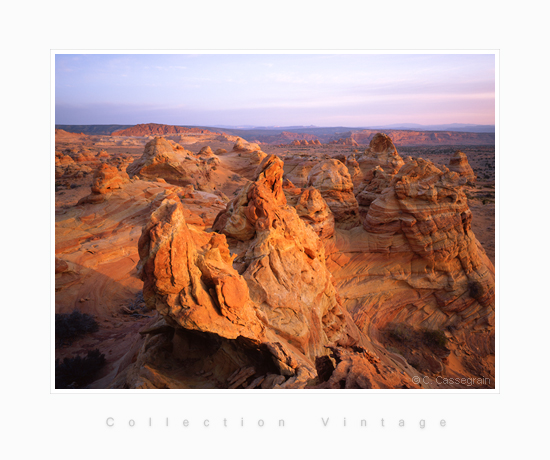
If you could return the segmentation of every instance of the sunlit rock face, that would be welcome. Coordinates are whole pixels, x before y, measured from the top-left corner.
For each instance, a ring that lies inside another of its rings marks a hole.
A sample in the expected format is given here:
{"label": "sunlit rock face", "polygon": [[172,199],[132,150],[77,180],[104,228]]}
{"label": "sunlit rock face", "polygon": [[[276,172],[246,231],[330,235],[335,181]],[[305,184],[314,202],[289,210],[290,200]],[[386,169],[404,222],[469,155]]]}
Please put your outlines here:
{"label": "sunlit rock face", "polygon": [[473,170],[469,164],[466,154],[461,151],[457,151],[450,159],[448,167],[450,171],[456,172],[461,178],[463,183],[470,185],[474,184],[476,180],[476,176]]}
{"label": "sunlit rock face", "polygon": [[390,174],[394,174],[400,169],[404,162],[388,135],[381,133],[377,133],[371,140],[369,146],[363,154],[357,156],[357,161],[364,174],[368,171],[378,166],[386,172]]}
{"label": "sunlit rock face", "polygon": [[342,228],[352,228],[359,225],[359,214],[357,201],[353,192],[353,183],[347,167],[340,161],[335,159],[321,161],[310,170],[307,183],[308,187],[313,187],[319,191],[334,215],[336,225]]}
{"label": "sunlit rock face", "polygon": [[[178,201],[167,200],[153,213],[139,240],[140,273],[144,283],[144,297],[149,307],[158,311],[163,317],[162,327],[173,327],[179,342],[172,341],[174,347],[188,347],[183,330],[194,331],[221,343],[227,358],[242,366],[247,356],[257,363],[247,362],[254,371],[235,370],[250,378],[254,372],[269,373],[256,379],[264,387],[301,388],[316,381],[318,360],[329,353],[368,354],[368,345],[346,311],[342,309],[330,274],[325,265],[324,247],[314,230],[300,218],[296,210],[287,204],[282,185],[283,165],[279,158],[272,156],[266,158],[258,168],[256,180],[240,193],[218,218],[214,227],[219,233],[207,233],[186,224],[181,205]],[[139,371],[135,365],[119,379],[115,385],[151,387],[178,385],[167,373]],[[348,378],[350,387],[379,386],[386,378],[358,382],[342,369],[335,379],[339,382]],[[147,368],[151,352],[142,350],[135,360]],[[232,246],[239,251],[238,271],[233,266]],[[319,202],[318,192],[309,190],[309,194]],[[218,360],[217,351],[211,359]]]}

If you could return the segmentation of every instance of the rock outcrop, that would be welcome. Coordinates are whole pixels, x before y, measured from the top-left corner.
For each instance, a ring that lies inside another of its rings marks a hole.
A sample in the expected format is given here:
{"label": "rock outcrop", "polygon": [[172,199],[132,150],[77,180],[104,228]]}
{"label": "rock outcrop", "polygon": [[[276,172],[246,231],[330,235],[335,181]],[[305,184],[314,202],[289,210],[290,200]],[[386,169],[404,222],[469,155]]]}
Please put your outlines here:
{"label": "rock outcrop", "polygon": [[352,154],[344,158],[344,163],[347,167],[350,175],[352,179],[353,184],[355,188],[360,184],[363,178],[363,173],[356,159],[355,154]]}
{"label": "rock outcrop", "polygon": [[[168,182],[177,185],[184,186],[194,182],[189,170],[184,165],[186,160],[185,155],[186,151],[174,151],[172,144],[167,140],[161,137],[157,137],[146,144],[143,155],[128,166],[127,171],[130,177],[137,175],[141,178],[150,179],[162,178]],[[186,152],[190,155],[192,153]]]}
{"label": "rock outcrop", "polygon": [[295,154],[291,155],[286,155],[284,159],[284,177],[300,188],[307,187],[308,175],[313,167],[318,163],[319,159],[307,154]]}
{"label": "rock outcrop", "polygon": [[474,184],[476,180],[476,176],[473,170],[469,164],[466,154],[461,151],[457,151],[450,159],[448,167],[450,171],[454,171],[462,178],[464,183],[470,185]]}
{"label": "rock outcrop", "polygon": [[389,136],[381,133],[378,133],[373,136],[368,147],[363,154],[357,158],[360,167],[364,174],[379,165],[386,173],[395,174],[399,170],[404,163],[403,159],[401,158]]}
{"label": "rock outcrop", "polygon": [[[270,155],[258,168],[257,179],[249,184],[216,221],[214,228],[222,233],[205,233],[186,224],[181,204],[172,200],[165,200],[153,214],[139,241],[140,271],[144,284],[144,296],[148,306],[161,314],[163,319],[148,331],[152,336],[135,359],[137,364],[131,367],[115,382],[114,387],[176,387],[182,383],[165,368],[155,366],[152,353],[159,341],[170,345],[172,356],[205,358],[217,364],[209,373],[222,385],[270,388],[301,388],[318,383],[318,368],[331,386],[343,380],[349,388],[370,388],[369,376],[377,372],[375,366],[359,381],[350,375],[350,364],[345,364],[331,382],[332,373],[326,371],[330,355],[357,355],[358,361],[378,359],[341,305],[324,261],[324,247],[313,230],[301,220],[294,208],[288,206],[282,188],[283,165],[280,159]],[[238,271],[234,267],[231,245],[239,252]],[[200,351],[191,352],[191,332],[195,344],[204,348]],[[381,387],[388,386],[389,382],[383,375],[379,379]],[[224,235],[233,238],[236,243],[229,245]],[[406,385],[405,378],[397,378],[400,384]],[[221,365],[220,349],[225,365]]]}
{"label": "rock outcrop", "polygon": [[142,179],[151,180],[162,179],[171,184],[184,187],[191,184],[197,189],[208,192],[212,192],[221,184],[227,184],[230,180],[228,171],[218,172],[219,158],[207,147],[203,148],[197,156],[180,145],[172,141],[157,137],[147,143],[143,155],[126,168],[130,177],[137,176]]}
{"label": "rock outcrop", "polygon": [[357,201],[353,193],[353,183],[347,168],[341,161],[332,159],[317,163],[311,170],[309,174],[307,183],[308,187],[313,187],[318,190],[330,208],[334,216],[337,226],[344,228],[351,228],[358,225],[358,206]]}
{"label": "rock outcrop", "polygon": [[95,170],[93,177],[93,181],[90,195],[80,200],[78,204],[91,203],[98,203],[104,201],[107,197],[107,195],[115,190],[122,188],[123,184],[127,183],[129,179],[128,175],[124,172],[120,172],[117,168],[105,163]]}
{"label": "rock outcrop", "polygon": [[[356,228],[349,232],[339,232],[327,243],[328,265],[336,279],[336,284],[343,302],[359,327],[366,335],[389,346],[400,346],[402,354],[407,355],[407,346],[416,349],[416,356],[408,356],[408,362],[436,372],[445,372],[445,354],[453,353],[452,361],[461,362],[462,375],[479,375],[494,372],[492,352],[480,354],[469,345],[481,333],[486,350],[494,349],[495,287],[494,267],[477,241],[471,229],[471,213],[457,174],[423,159],[409,159],[370,205],[363,221],[363,228]],[[449,337],[458,350],[433,347],[421,349],[417,339],[427,332],[441,338],[443,344]],[[379,168],[373,176],[379,176],[383,187],[387,179]],[[479,359],[475,364],[466,357],[476,353]]]}
{"label": "rock outcrop", "polygon": [[248,180],[253,180],[258,166],[267,155],[263,152],[258,144],[253,143],[249,143],[241,138],[238,138],[234,145],[232,151],[225,153],[220,157],[221,165]]}
{"label": "rock outcrop", "polygon": [[356,197],[359,207],[359,211],[363,216],[367,213],[370,206],[390,184],[391,180],[393,176],[383,170],[379,165],[366,173],[361,183],[357,188]]}
{"label": "rock outcrop", "polygon": [[250,143],[241,138],[238,138],[235,143],[233,147],[233,150],[239,152],[245,152],[260,151],[261,149],[259,145],[255,143]]}
{"label": "rock outcrop", "polygon": [[303,190],[299,196],[295,208],[299,217],[306,223],[310,225],[317,235],[322,239],[329,238],[334,234],[335,222],[334,215],[319,191],[312,186]]}
{"label": "rock outcrop", "polygon": [[354,146],[358,146],[358,143],[351,137],[347,137],[343,138],[339,138],[338,140],[333,140],[329,142],[329,144],[334,145],[339,145]]}

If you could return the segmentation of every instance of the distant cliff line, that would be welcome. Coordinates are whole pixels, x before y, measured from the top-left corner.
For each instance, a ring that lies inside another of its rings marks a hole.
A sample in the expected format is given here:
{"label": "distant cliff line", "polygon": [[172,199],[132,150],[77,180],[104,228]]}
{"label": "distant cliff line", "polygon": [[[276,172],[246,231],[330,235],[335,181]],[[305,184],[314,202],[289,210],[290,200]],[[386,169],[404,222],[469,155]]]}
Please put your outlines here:
{"label": "distant cliff line", "polygon": [[197,135],[223,133],[244,138],[249,141],[275,145],[289,143],[295,140],[318,140],[324,144],[341,139],[351,138],[359,145],[368,145],[370,141],[377,132],[385,133],[390,137],[396,146],[407,146],[422,145],[426,146],[441,145],[495,145],[495,133],[486,133],[451,131],[432,131],[388,129],[357,129],[341,127],[327,128],[313,128],[309,127],[289,129],[288,128],[274,129],[224,129],[208,127],[166,125],[153,123],[134,125],[56,125],[56,128],[69,132],[96,135],[131,136],[141,137],[148,136],[163,136],[181,134]]}

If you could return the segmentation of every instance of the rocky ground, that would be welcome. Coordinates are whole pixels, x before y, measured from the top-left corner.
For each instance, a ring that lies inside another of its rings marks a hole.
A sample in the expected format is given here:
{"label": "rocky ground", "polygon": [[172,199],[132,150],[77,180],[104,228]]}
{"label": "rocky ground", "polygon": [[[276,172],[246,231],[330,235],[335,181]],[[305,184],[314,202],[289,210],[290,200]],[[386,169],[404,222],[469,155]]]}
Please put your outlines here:
{"label": "rocky ground", "polygon": [[73,357],[99,348],[107,364],[86,383],[91,388],[419,388],[412,377],[428,375],[432,389],[449,387],[433,383],[437,376],[490,379],[473,387],[494,387],[495,152],[492,146],[395,147],[386,135],[375,136],[368,145],[258,145],[217,133],[176,134],[164,137],[90,136],[57,131],[55,181],[56,212],[56,313],[81,312],[95,316],[99,329],[56,346],[56,359]]}

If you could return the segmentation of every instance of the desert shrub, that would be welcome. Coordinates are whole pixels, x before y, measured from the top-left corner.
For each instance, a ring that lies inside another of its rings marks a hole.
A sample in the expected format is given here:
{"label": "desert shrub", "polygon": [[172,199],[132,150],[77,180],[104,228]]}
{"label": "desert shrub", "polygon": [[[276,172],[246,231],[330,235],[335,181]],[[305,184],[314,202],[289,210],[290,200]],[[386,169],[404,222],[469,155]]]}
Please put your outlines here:
{"label": "desert shrub", "polygon": [[392,324],[388,326],[387,332],[389,336],[395,340],[403,343],[410,342],[414,337],[414,331],[410,326],[402,324]]}
{"label": "desert shrub", "polygon": [[394,347],[391,346],[387,348],[387,351],[392,353],[402,355],[402,351]]}
{"label": "desert shrub", "polygon": [[439,330],[425,329],[423,331],[423,337],[426,345],[430,346],[437,346],[443,348],[445,348],[447,344],[447,338],[444,332]]}
{"label": "desert shrub", "polygon": [[86,357],[78,356],[71,358],[66,358],[61,361],[56,359],[55,366],[55,385],[56,389],[81,388],[92,382],[94,377],[97,373],[105,364],[105,355],[101,353],[98,348],[90,352],[89,350]]}
{"label": "desert shrub", "polygon": [[56,343],[75,338],[88,333],[97,331],[99,328],[98,324],[92,315],[84,314],[76,310],[69,314],[55,314],[55,331]]}

